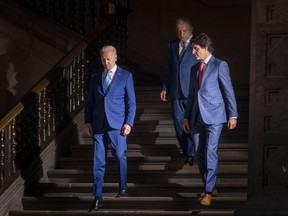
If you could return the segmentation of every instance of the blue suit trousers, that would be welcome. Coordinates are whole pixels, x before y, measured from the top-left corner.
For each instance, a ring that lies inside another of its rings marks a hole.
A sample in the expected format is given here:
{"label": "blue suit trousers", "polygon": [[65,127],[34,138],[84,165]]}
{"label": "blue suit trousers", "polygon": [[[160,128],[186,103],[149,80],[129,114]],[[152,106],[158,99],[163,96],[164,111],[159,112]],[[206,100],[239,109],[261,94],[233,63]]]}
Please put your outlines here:
{"label": "blue suit trousers", "polygon": [[218,152],[217,154],[219,140],[223,125],[224,124],[205,124],[202,119],[201,115],[199,114],[196,122],[191,131],[193,141],[196,147],[196,157],[197,163],[200,173],[200,175],[204,184],[205,192],[211,193],[216,186],[217,177],[218,163]]}
{"label": "blue suit trousers", "polygon": [[94,145],[94,154],[93,175],[94,179],[93,180],[93,193],[94,197],[102,197],[102,190],[104,182],[105,167],[106,163],[108,146],[108,142],[110,139],[111,146],[111,150],[112,154],[115,158],[119,176],[119,186],[120,190],[127,190],[127,159],[126,155],[127,147],[127,136],[123,136],[120,129],[112,129],[106,131],[102,133],[94,133],[93,139]]}
{"label": "blue suit trousers", "polygon": [[177,139],[179,143],[184,155],[189,156],[194,156],[195,154],[195,148],[190,134],[185,133],[182,126],[184,117],[185,110],[187,102],[187,99],[175,99],[171,101],[172,117],[173,117],[175,130]]}

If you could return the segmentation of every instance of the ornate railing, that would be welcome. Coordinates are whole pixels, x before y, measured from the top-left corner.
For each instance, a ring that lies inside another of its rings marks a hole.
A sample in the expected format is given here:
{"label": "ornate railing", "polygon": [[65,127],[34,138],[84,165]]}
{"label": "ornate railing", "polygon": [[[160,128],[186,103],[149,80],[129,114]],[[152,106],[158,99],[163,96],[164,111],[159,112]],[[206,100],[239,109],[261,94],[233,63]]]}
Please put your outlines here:
{"label": "ornate railing", "polygon": [[87,90],[90,74],[92,70],[100,65],[99,49],[106,44],[111,44],[115,46],[118,52],[118,59],[123,62],[125,59],[125,54],[127,34],[127,27],[126,25],[128,9],[115,4],[116,11],[114,19],[109,28],[91,40],[91,38],[84,40],[65,58],[60,62],[28,93],[19,102],[4,118],[0,120],[0,194],[12,183],[14,179],[34,161],[56,135],[64,129],[71,121],[73,117],[83,108],[83,104]]}
{"label": "ornate railing", "polygon": [[98,27],[100,23],[108,17],[114,16],[117,7],[129,8],[129,0],[15,0],[13,1],[36,13],[47,16],[52,19],[60,23],[70,29],[79,33],[83,35],[87,35]]}

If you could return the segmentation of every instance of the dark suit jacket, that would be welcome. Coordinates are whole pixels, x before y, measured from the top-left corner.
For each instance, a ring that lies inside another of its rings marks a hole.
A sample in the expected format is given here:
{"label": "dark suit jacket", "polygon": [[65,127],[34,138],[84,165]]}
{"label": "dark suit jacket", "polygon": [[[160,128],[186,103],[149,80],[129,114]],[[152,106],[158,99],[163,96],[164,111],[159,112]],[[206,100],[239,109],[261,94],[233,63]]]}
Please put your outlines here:
{"label": "dark suit jacket", "polygon": [[90,86],[85,106],[85,123],[91,123],[93,127],[93,131],[104,130],[105,116],[110,127],[116,129],[121,129],[124,124],[128,124],[131,126],[133,126],[136,110],[136,100],[135,95],[133,78],[131,73],[118,66],[115,75],[105,95],[103,91],[102,82],[102,72],[97,73],[91,76]]}
{"label": "dark suit jacket", "polygon": [[191,42],[187,45],[182,61],[179,57],[179,39],[175,39],[168,44],[168,67],[166,72],[164,75],[164,81],[162,85],[162,90],[165,90],[169,94],[171,99],[184,99],[188,98],[189,92],[189,86],[191,67],[198,62],[192,52]]}

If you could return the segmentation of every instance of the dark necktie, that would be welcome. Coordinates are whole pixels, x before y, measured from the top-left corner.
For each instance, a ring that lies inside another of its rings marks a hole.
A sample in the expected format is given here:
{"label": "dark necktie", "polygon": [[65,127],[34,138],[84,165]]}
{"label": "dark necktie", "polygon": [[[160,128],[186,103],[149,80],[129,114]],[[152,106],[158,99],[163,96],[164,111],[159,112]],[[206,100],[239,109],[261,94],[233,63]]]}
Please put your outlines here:
{"label": "dark necktie", "polygon": [[203,74],[204,72],[205,63],[203,60],[200,65],[199,73],[198,77],[198,81],[199,87],[201,86]]}
{"label": "dark necktie", "polygon": [[183,56],[185,51],[186,46],[186,42],[181,42],[181,50],[179,56],[179,57],[181,60]]}

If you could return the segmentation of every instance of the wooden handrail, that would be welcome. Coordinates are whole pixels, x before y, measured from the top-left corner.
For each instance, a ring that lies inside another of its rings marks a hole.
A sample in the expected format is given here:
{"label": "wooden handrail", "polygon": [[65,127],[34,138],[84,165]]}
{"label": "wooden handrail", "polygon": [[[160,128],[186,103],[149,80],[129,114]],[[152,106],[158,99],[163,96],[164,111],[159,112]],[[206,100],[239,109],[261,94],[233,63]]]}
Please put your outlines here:
{"label": "wooden handrail", "polygon": [[20,102],[12,108],[0,121],[0,131],[1,131],[18,115],[19,115],[24,108],[24,105]]}

